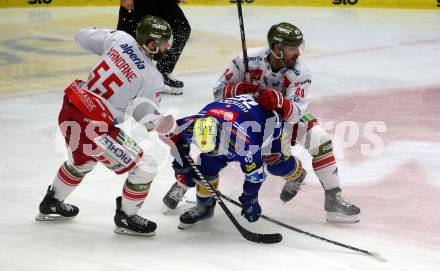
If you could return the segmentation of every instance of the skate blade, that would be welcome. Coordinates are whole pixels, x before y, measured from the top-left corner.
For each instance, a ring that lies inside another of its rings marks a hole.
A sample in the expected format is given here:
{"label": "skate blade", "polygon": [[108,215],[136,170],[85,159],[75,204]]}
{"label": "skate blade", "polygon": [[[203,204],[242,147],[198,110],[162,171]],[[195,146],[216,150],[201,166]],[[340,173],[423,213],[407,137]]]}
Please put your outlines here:
{"label": "skate blade", "polygon": [[171,208],[164,204],[162,209],[162,213],[165,214],[169,214],[167,213],[172,212],[182,207],[183,205],[188,203],[189,204],[196,205],[196,201],[188,199],[184,197],[184,200],[179,201],[178,205],[174,208]]}
{"label": "skate blade", "polygon": [[179,223],[178,228],[178,229],[183,230],[191,227],[192,226],[208,220],[209,220],[210,217],[204,219],[202,219],[192,224],[188,224],[181,222]]}
{"label": "skate blade", "polygon": [[178,226],[178,227],[179,230],[183,230],[188,228],[191,227],[191,226],[196,224],[197,223],[191,224],[187,224],[180,222]]}
{"label": "skate blade", "polygon": [[39,213],[35,218],[35,220],[40,221],[62,221],[71,220],[75,217],[67,217],[55,214],[43,214]]}
{"label": "skate blade", "polygon": [[163,214],[166,214],[174,210],[176,210],[168,207],[169,206],[164,205],[162,211]]}
{"label": "skate blade", "polygon": [[138,236],[151,237],[155,235],[155,232],[143,233],[138,232],[129,230],[125,228],[119,227],[115,227],[114,229],[114,233],[124,235]]}
{"label": "skate blade", "polygon": [[337,223],[354,224],[359,222],[360,220],[358,216],[359,215],[350,215],[352,216],[345,215],[335,212],[327,212],[326,221],[330,223]]}
{"label": "skate blade", "polygon": [[169,86],[165,85],[164,91],[163,89],[161,92],[161,94],[177,95],[181,95],[183,94],[183,90],[180,88],[173,88]]}

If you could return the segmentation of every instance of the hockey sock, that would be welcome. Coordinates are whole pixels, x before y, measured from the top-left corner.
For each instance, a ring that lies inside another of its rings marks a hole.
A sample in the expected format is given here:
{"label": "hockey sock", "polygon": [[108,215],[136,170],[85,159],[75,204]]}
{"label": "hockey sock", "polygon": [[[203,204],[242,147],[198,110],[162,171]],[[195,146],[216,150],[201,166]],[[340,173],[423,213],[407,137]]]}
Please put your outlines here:
{"label": "hockey sock", "polygon": [[60,167],[57,174],[54,179],[52,186],[55,193],[53,197],[60,201],[64,201],[79,184],[80,184],[84,177],[89,171],[85,172],[81,172],[74,166],[70,164],[66,160]]}
{"label": "hockey sock", "polygon": [[124,213],[128,215],[128,216],[136,214],[141,207],[144,201],[148,194],[151,182],[151,181],[146,183],[140,184],[133,184],[127,179],[124,185],[122,194],[121,209]]}
{"label": "hockey sock", "polygon": [[340,182],[338,174],[338,170],[335,159],[332,152],[327,154],[327,155],[319,157],[313,157],[312,164],[314,171],[321,183],[325,191],[326,190],[332,189],[338,187]]}
{"label": "hockey sock", "polygon": [[[203,202],[208,202],[212,197],[211,193],[209,191],[206,187],[201,184],[197,183],[196,188],[196,194],[198,201]],[[209,180],[212,178],[208,178],[210,185],[215,189],[217,189],[219,181],[218,176],[214,179],[213,180]]]}

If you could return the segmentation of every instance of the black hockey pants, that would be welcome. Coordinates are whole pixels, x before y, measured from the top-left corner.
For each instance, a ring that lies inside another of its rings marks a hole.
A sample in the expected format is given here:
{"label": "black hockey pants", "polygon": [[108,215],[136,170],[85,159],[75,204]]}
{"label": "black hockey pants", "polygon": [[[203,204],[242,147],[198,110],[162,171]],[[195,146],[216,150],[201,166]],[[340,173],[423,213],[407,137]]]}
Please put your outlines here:
{"label": "black hockey pants", "polygon": [[151,15],[159,17],[167,21],[171,26],[173,33],[173,44],[164,57],[157,65],[158,70],[162,73],[171,73],[173,70],[183,50],[190,35],[191,29],[189,24],[183,12],[175,0],[134,0],[134,10],[130,13],[124,8],[121,6],[119,11],[119,15],[117,29],[127,32],[135,38],[136,27],[140,20],[147,15]]}

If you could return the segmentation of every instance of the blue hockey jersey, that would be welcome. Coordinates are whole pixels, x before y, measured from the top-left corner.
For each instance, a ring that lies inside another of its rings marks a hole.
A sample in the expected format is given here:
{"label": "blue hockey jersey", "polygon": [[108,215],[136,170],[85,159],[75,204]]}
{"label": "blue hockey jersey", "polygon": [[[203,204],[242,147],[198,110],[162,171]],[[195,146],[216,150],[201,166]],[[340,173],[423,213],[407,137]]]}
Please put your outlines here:
{"label": "blue hockey jersey", "polygon": [[235,161],[240,163],[240,167],[246,175],[246,181],[256,183],[264,181],[263,154],[269,154],[276,149],[275,152],[280,152],[280,140],[283,123],[279,115],[275,112],[266,111],[249,95],[243,95],[214,102],[205,106],[198,114],[177,120],[177,124],[181,127],[185,127],[181,134],[182,138],[186,143],[191,144],[193,139],[193,130],[195,119],[203,117],[214,117],[218,122],[218,138],[216,146],[215,159],[210,159],[214,154],[202,154],[200,158],[200,168],[203,174],[208,175],[215,175],[229,162]]}

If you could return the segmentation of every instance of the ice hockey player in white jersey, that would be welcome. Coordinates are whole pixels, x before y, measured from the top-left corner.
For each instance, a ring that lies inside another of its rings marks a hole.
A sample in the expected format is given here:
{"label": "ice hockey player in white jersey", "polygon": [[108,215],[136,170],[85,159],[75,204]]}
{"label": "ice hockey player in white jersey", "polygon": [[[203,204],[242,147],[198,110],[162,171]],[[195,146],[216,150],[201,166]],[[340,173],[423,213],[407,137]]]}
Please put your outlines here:
{"label": "ice hockey player in white jersey", "polygon": [[[276,110],[281,113],[285,121],[293,125],[291,145],[300,144],[306,148],[312,156],[312,165],[315,173],[318,177],[325,191],[325,203],[324,207],[327,212],[327,221],[338,223],[355,223],[359,221],[360,209],[342,198],[339,178],[331,138],[308,111],[309,97],[311,82],[311,75],[309,70],[299,58],[304,45],[304,41],[302,33],[297,27],[289,23],[283,22],[272,26],[268,32],[267,37],[269,47],[263,48],[254,48],[247,51],[250,76],[250,82],[246,81],[244,61],[242,55],[237,56],[226,68],[214,88],[214,99],[218,100],[248,93],[258,93],[256,100],[268,110]],[[302,184],[287,181],[279,197],[285,202],[291,200],[297,193]],[[171,194],[179,202],[187,187],[176,182],[164,198],[164,203],[171,200],[166,200]],[[277,163],[276,159],[267,159],[266,163]]]}
{"label": "ice hockey player in white jersey", "polygon": [[170,116],[162,116],[158,111],[160,93],[164,87],[163,79],[151,59],[159,59],[170,46],[171,28],[167,22],[157,17],[147,16],[137,26],[135,39],[125,32],[91,28],[80,30],[75,37],[76,42],[82,47],[98,55],[98,60],[91,70],[87,81],[76,80],[65,89],[65,95],[58,121],[69,151],[69,159],[62,164],[39,207],[40,214],[35,218],[39,221],[45,221],[71,219],[77,215],[80,210],[75,206],[63,202],[99,161],[116,174],[129,173],[120,196],[116,198],[115,233],[149,236],[154,235],[156,227],[155,223],[137,215],[149,191],[150,185],[156,173],[157,166],[151,156],[143,152],[136,142],[115,125],[124,121],[126,114],[144,125],[148,131],[167,132],[173,127],[174,119]]}

